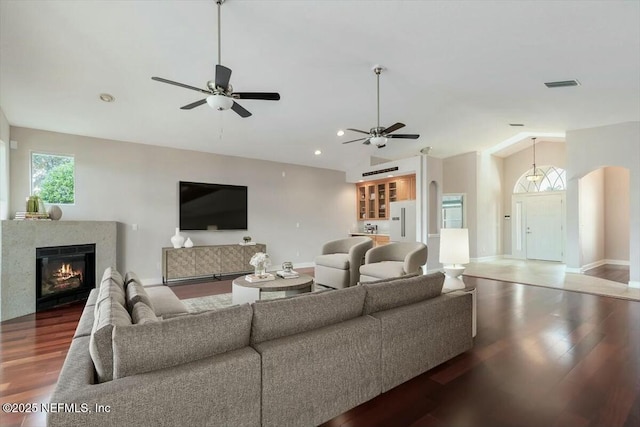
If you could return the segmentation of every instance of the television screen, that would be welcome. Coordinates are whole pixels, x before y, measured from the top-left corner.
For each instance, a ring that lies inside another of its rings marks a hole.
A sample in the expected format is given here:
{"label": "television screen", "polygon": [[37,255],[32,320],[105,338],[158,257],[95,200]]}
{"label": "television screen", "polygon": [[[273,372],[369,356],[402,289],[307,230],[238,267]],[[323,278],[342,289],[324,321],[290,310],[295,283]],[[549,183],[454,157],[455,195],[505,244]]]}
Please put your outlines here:
{"label": "television screen", "polygon": [[247,230],[247,186],[241,186],[186,182],[180,181],[179,186],[179,218],[181,230]]}

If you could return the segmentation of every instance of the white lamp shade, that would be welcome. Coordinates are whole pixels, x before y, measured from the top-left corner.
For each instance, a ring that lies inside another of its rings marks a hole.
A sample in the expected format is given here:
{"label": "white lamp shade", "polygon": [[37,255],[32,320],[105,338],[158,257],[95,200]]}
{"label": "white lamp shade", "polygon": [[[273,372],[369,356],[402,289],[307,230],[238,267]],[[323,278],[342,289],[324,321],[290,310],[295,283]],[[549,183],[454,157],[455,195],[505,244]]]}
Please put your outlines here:
{"label": "white lamp shade", "polygon": [[439,261],[443,264],[447,265],[456,264],[464,264],[469,263],[469,244],[468,229],[464,229],[442,228],[440,235],[440,246]]}
{"label": "white lamp shade", "polygon": [[214,94],[216,95],[211,95],[206,98],[206,102],[210,107],[220,111],[227,110],[232,107],[234,100],[226,96],[218,94]]}
{"label": "white lamp shade", "polygon": [[380,136],[376,136],[378,137],[374,137],[370,138],[370,142],[375,145],[377,146],[381,146],[386,144],[387,142],[387,138]]}

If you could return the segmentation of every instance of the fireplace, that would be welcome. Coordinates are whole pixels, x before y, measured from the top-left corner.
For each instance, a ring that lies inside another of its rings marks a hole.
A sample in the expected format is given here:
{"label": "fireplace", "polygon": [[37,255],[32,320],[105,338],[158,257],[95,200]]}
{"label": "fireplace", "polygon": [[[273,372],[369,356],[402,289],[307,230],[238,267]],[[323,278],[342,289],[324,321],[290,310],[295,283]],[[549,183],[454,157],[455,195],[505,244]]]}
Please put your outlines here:
{"label": "fireplace", "polygon": [[85,300],[95,285],[95,244],[36,248],[36,312],[49,308],[74,301]]}

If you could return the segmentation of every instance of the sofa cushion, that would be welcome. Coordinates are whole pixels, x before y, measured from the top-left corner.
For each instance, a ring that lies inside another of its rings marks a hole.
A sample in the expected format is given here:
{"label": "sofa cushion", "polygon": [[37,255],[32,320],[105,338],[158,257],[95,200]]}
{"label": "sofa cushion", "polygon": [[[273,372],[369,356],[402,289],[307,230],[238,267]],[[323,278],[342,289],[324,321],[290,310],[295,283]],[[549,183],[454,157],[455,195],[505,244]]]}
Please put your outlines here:
{"label": "sofa cushion", "polygon": [[131,310],[131,316],[133,324],[143,324],[149,322],[159,321],[160,320],[155,314],[152,308],[143,302],[140,301],[135,304]]}
{"label": "sofa cushion", "polygon": [[102,282],[108,279],[112,279],[124,292],[124,280],[122,276],[116,269],[112,267],[109,267],[104,271],[103,276],[101,282]]}
{"label": "sofa cushion", "polygon": [[136,282],[142,285],[142,283],[135,272],[130,271],[125,274],[124,280],[124,284],[125,290],[128,285],[128,284],[132,282]]}
{"label": "sofa cushion", "polygon": [[315,264],[342,270],[349,270],[349,254],[337,253],[335,254],[329,254],[317,256],[315,259]]}
{"label": "sofa cushion", "polygon": [[[161,321],[113,328],[114,379],[179,365],[248,346],[251,327],[252,310],[248,304],[197,314],[177,317]],[[212,387],[216,379],[212,379]]]}
{"label": "sofa cushion", "polygon": [[385,261],[381,262],[361,265],[359,270],[361,275],[373,277],[378,278],[393,278],[402,276],[406,273],[404,270],[404,262],[400,261]]}
{"label": "sofa cushion", "polygon": [[126,291],[126,306],[130,314],[133,309],[138,302],[142,302],[154,310],[154,306],[148,294],[143,286],[135,281],[131,281],[127,286]]}
{"label": "sofa cushion", "polygon": [[151,302],[151,306],[157,316],[164,316],[176,314],[185,313],[188,311],[186,307],[173,292],[168,286],[159,285],[161,286],[156,286],[144,287],[144,289],[149,296]]}
{"label": "sofa cushion", "polygon": [[97,310],[91,334],[89,351],[95,367],[99,382],[105,382],[113,379],[113,359],[112,332],[115,326],[122,326],[131,325],[131,319],[126,309],[118,301],[108,296],[96,305]]}
{"label": "sofa cushion", "polygon": [[359,284],[363,284],[365,283],[370,285],[372,284],[385,283],[402,278],[403,279],[414,277],[422,275],[422,271],[421,270],[418,272],[410,273],[405,275],[387,278],[385,278],[374,280],[363,282],[359,282]]}
{"label": "sofa cushion", "polygon": [[423,275],[407,278],[401,278],[382,283],[370,284],[365,282],[362,286],[366,291],[366,296],[364,306],[364,314],[369,314],[402,306],[411,304],[435,297],[441,294],[444,281],[444,275],[440,272],[427,275]]}
{"label": "sofa cushion", "polygon": [[254,344],[319,328],[357,317],[362,315],[363,305],[366,292],[360,285],[344,289],[303,295],[290,298],[262,301],[258,301],[253,304],[253,319],[251,333],[251,342]]}
{"label": "sofa cushion", "polygon": [[102,281],[98,290],[98,294],[95,305],[94,309],[94,313],[97,317],[98,307],[100,302],[108,298],[112,298],[124,307],[126,306],[126,302],[125,293],[122,287],[118,284],[117,280],[109,277]]}

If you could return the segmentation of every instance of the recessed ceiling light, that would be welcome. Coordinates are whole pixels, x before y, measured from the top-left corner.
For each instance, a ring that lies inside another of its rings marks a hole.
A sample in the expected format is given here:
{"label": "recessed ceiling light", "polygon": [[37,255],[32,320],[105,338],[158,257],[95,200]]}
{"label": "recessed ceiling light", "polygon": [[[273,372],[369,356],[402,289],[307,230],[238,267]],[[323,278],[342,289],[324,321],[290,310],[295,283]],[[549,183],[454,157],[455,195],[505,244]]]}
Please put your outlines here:
{"label": "recessed ceiling light", "polygon": [[518,123],[509,123],[509,126],[514,127],[522,127],[526,125],[519,123]]}
{"label": "recessed ceiling light", "polygon": [[575,80],[560,81],[548,82],[543,83],[549,88],[554,88],[563,87],[578,86],[580,85],[579,81]]}
{"label": "recessed ceiling light", "polygon": [[315,150],[314,154],[317,156],[322,154],[321,150]]}
{"label": "recessed ceiling light", "polygon": [[389,177],[389,178],[395,176],[393,174],[390,174],[386,176]]}
{"label": "recessed ceiling light", "polygon": [[365,181],[362,179],[361,179],[357,181],[360,182],[360,183]]}
{"label": "recessed ceiling light", "polygon": [[106,93],[101,93],[99,96],[100,100],[104,101],[105,102],[113,102],[115,101],[115,97],[113,95]]}
{"label": "recessed ceiling light", "polygon": [[342,136],[344,135],[344,131],[341,129],[337,131],[337,136]]}

